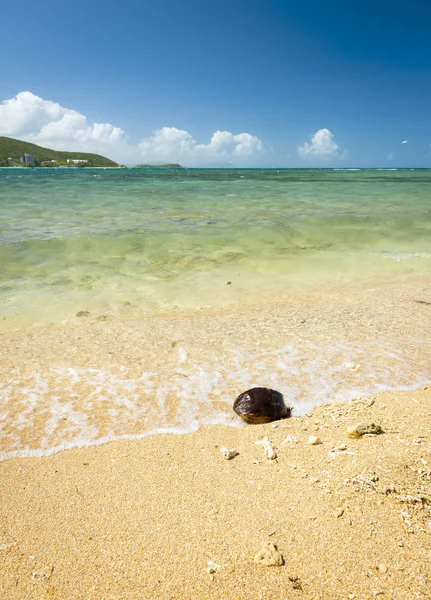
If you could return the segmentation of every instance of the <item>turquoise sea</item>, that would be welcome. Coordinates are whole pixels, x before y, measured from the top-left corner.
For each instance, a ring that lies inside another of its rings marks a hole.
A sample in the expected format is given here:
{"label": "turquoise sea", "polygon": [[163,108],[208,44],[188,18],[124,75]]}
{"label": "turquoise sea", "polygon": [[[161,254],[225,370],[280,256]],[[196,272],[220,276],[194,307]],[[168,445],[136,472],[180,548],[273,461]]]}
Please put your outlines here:
{"label": "turquoise sea", "polygon": [[265,385],[281,391],[297,416],[327,402],[344,401],[390,389],[414,389],[431,381],[430,279],[431,269],[431,170],[268,170],[2,169],[0,179],[0,459],[48,454],[62,449],[161,432],[187,432],[209,423],[240,424],[231,407],[236,396],[250,387]]}
{"label": "turquoise sea", "polygon": [[168,311],[174,308],[219,305],[236,301],[241,296],[342,283],[392,278],[431,271],[431,170],[321,170],[109,169],[0,169],[0,308],[3,325],[66,318],[81,310],[102,313]]}

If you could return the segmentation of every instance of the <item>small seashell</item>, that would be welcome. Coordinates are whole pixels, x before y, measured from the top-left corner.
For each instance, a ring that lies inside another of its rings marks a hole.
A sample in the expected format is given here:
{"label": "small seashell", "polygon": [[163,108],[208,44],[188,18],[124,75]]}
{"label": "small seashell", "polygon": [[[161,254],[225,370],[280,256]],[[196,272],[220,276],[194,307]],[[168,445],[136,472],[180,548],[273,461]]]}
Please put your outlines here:
{"label": "small seashell", "polygon": [[341,453],[345,453],[347,449],[347,448],[346,444],[342,443],[328,451],[328,453],[330,456],[334,456],[339,454]]}
{"label": "small seashell", "polygon": [[254,558],[254,562],[262,566],[280,566],[284,565],[284,558],[278,550],[277,546],[271,542],[268,542],[263,544],[261,548]]}
{"label": "small seashell", "polygon": [[263,439],[255,442],[256,444],[260,444],[263,445],[266,457],[269,460],[273,460],[277,458],[277,454],[274,447],[272,443],[267,436]]}
{"label": "small seashell", "polygon": [[319,437],[314,435],[310,435],[307,442],[310,445],[318,445],[322,444],[322,443]]}
{"label": "small seashell", "polygon": [[234,449],[228,449],[224,447],[221,447],[220,450],[223,455],[223,458],[226,460],[230,460],[234,458],[238,455],[239,455],[239,452]]}
{"label": "small seashell", "polygon": [[206,564],[208,565],[206,570],[209,574],[213,574],[216,573],[217,569],[221,568],[220,567],[220,565],[218,565],[214,562],[211,560]]}

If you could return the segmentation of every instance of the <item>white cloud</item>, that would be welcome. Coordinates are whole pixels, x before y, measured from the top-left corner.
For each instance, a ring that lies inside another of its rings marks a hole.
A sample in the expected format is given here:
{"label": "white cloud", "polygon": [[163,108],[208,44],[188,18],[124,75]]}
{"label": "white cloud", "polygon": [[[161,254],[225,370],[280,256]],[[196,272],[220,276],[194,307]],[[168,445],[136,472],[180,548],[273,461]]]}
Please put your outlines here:
{"label": "white cloud", "polygon": [[407,144],[408,142],[408,140],[405,140],[400,143],[404,144]]}
{"label": "white cloud", "polygon": [[22,92],[0,104],[0,135],[6,135],[61,150],[65,149],[79,151],[106,152],[111,147],[124,139],[124,130],[109,123],[89,123],[86,117],[77,111],[65,108],[59,104],[42,98],[30,92]]}
{"label": "white cloud", "polygon": [[227,131],[216,131],[208,144],[198,144],[189,132],[172,127],[164,127],[155,131],[151,137],[142,140],[139,145],[143,159],[149,160],[174,162],[181,161],[195,164],[217,161],[224,161],[234,159],[242,159],[251,157],[262,150],[263,144],[259,138],[248,133],[233,134]]}
{"label": "white cloud", "polygon": [[189,132],[173,127],[163,127],[157,130],[149,137],[142,140],[138,144],[132,145],[122,129],[109,123],[90,123],[82,113],[66,108],[57,103],[42,98],[26,90],[0,104],[0,134],[32,142],[50,148],[61,150],[96,152],[127,164],[136,164],[143,161],[150,162],[156,161],[177,162],[190,166],[216,162],[233,162],[246,164],[262,150],[263,144],[259,138],[248,133],[234,134],[228,131],[215,131],[208,144],[199,144]]}
{"label": "white cloud", "polygon": [[337,156],[340,149],[333,139],[334,137],[333,133],[329,130],[324,128],[317,131],[311,138],[311,143],[305,142],[303,146],[299,146],[297,149],[299,156],[303,158],[332,158]]}
{"label": "white cloud", "polygon": [[154,132],[150,138],[143,139],[139,145],[142,156],[156,161],[160,160],[167,161],[176,161],[182,156],[189,155],[192,149],[196,146],[196,142],[188,131],[178,129],[174,127],[164,127]]}

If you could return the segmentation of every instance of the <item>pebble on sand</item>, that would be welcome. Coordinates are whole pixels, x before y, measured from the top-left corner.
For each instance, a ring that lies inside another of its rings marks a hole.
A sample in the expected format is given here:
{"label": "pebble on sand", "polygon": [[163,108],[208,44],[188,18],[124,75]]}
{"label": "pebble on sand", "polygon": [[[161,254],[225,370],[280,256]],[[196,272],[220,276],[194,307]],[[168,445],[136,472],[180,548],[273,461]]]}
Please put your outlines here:
{"label": "pebble on sand", "polygon": [[259,565],[268,567],[273,566],[282,566],[285,562],[283,557],[279,551],[276,545],[271,542],[265,542],[262,546],[258,553],[254,556],[254,562]]}
{"label": "pebble on sand", "polygon": [[225,460],[230,460],[236,457],[239,453],[237,450],[233,449],[228,449],[224,447],[221,447],[220,450]]}

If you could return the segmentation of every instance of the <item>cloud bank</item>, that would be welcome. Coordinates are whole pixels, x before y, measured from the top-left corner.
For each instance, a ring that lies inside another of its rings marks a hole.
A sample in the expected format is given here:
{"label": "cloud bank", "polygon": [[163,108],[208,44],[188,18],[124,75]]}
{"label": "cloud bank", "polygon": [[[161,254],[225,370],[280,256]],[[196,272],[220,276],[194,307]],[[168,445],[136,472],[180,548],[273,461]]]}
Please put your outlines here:
{"label": "cloud bank", "polygon": [[187,166],[211,163],[247,163],[253,161],[263,148],[262,140],[248,133],[235,134],[228,131],[215,131],[208,144],[198,143],[189,132],[173,127],[162,127],[136,144],[132,144],[124,130],[109,123],[90,123],[82,113],[64,107],[57,103],[42,98],[26,90],[0,104],[0,135],[9,136],[59,150],[82,151],[100,153],[125,164],[135,164],[147,161],[179,162]]}
{"label": "cloud bank", "polygon": [[216,131],[208,144],[198,144],[189,132],[172,127],[164,127],[155,131],[152,136],[141,141],[139,145],[142,156],[150,160],[178,161],[182,159],[201,162],[227,161],[237,158],[247,158],[255,155],[262,150],[263,144],[259,138],[248,133],[234,134],[228,131]]}
{"label": "cloud bank", "polygon": [[315,158],[324,158],[328,159],[340,156],[340,149],[334,140],[334,134],[328,129],[324,128],[317,131],[311,138],[311,143],[305,142],[303,146],[299,146],[297,149],[299,156],[306,159]]}
{"label": "cloud bank", "polygon": [[59,104],[39,97],[27,91],[19,93],[15,97],[0,104],[0,134],[17,138],[43,145],[51,146],[56,149],[84,150],[96,152],[113,146],[124,138],[124,130],[109,123],[88,123],[86,117],[77,111],[65,108]]}

